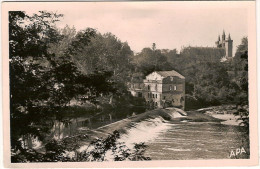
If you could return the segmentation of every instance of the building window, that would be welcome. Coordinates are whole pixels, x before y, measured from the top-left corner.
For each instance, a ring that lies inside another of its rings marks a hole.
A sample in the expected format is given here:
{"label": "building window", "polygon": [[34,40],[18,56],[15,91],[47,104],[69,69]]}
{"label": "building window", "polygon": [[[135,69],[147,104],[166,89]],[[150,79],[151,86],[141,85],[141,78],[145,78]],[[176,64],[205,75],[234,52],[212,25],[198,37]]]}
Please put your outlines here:
{"label": "building window", "polygon": [[177,90],[177,86],[174,86],[174,90]]}
{"label": "building window", "polygon": [[155,96],[157,99],[157,94]]}
{"label": "building window", "polygon": [[150,85],[148,85],[148,90],[150,90]]}
{"label": "building window", "polygon": [[155,90],[157,91],[157,83],[155,86]]}
{"label": "building window", "polygon": [[169,88],[170,92],[172,89],[172,85],[170,85]]}
{"label": "building window", "polygon": [[166,97],[166,96],[163,97],[165,101]]}
{"label": "building window", "polygon": [[149,99],[150,95],[148,92],[148,97]]}
{"label": "building window", "polygon": [[154,94],[152,94],[153,99],[154,98]]}

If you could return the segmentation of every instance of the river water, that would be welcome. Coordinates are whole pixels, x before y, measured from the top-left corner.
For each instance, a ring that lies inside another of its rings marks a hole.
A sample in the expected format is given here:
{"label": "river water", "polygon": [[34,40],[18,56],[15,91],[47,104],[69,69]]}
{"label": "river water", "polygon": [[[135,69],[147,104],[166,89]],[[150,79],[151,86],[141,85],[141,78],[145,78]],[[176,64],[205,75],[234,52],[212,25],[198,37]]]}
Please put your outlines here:
{"label": "river water", "polygon": [[146,155],[151,157],[152,160],[181,160],[190,159],[188,160],[197,159],[226,159],[230,158],[231,151],[245,145],[242,142],[241,138],[245,137],[245,133],[243,132],[243,128],[236,126],[231,126],[223,125],[218,123],[202,122],[181,122],[179,123],[168,123],[168,129],[159,133],[158,137],[155,138],[147,143],[149,147],[147,150]]}
{"label": "river water", "polygon": [[[232,126],[220,124],[219,122],[196,122],[184,121],[186,120],[175,122],[163,120],[160,116],[154,119],[148,119],[144,121],[136,123],[134,127],[130,128],[126,133],[121,140],[127,144],[144,142],[149,146],[146,151],[145,155],[151,157],[152,160],[183,160],[190,159],[188,160],[203,159],[229,159],[231,151],[244,146],[247,151],[248,145],[242,142],[246,135],[243,127],[237,126]],[[77,134],[84,133],[90,129],[94,129],[119,120],[123,118],[113,118],[107,115],[105,116],[99,116],[99,118],[87,119],[89,118],[80,118],[74,119],[68,126],[62,123],[58,123],[53,128],[52,133],[52,137],[59,139]]]}

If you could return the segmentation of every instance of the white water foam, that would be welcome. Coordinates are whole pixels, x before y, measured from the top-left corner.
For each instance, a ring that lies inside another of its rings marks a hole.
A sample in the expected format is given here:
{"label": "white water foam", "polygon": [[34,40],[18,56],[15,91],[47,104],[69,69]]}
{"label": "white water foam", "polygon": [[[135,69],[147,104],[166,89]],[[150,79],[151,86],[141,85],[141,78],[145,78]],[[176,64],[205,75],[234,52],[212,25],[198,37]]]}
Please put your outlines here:
{"label": "white water foam", "polygon": [[[135,124],[134,126],[127,130],[127,133],[122,135],[118,142],[122,143],[127,146],[125,149],[129,148],[132,149],[135,143],[147,142],[151,141],[157,137],[162,133],[167,131],[173,124],[170,124],[161,117],[159,117],[152,119],[148,119],[144,121]],[[112,151],[110,149],[106,154],[104,161],[113,161],[114,156]],[[84,145],[86,146],[82,146],[76,151],[81,152],[93,149],[93,147],[92,146]],[[66,155],[70,157],[74,156],[73,152],[67,152]]]}
{"label": "white water foam", "polygon": [[186,112],[182,110],[177,108],[170,107],[165,109],[171,112],[168,112],[168,115],[170,115],[172,119],[177,118],[186,117],[187,115],[187,113]]}
{"label": "white water foam", "polygon": [[[155,118],[150,118],[142,121],[134,123],[134,124],[131,128],[127,129],[126,130],[126,134],[121,135],[120,140],[119,138],[118,142],[122,143],[128,147],[129,149],[133,149],[134,143],[139,143],[143,142],[145,143],[153,141],[154,139],[158,137],[162,134],[166,132],[170,129],[172,125],[176,125],[175,124],[167,123],[169,122],[165,120],[160,116],[159,116]],[[112,151],[107,151],[105,161],[113,161],[113,156],[114,158]],[[81,147],[76,151],[81,152],[88,150],[88,151],[92,149],[93,147],[86,145]],[[179,117],[183,117],[183,115],[182,115],[177,112],[173,110],[168,114],[171,115],[173,119],[174,118]],[[73,156],[73,152],[67,152],[66,155],[69,156]]]}
{"label": "white water foam", "polygon": [[178,148],[180,149],[176,148],[165,148],[163,149],[171,150],[177,152],[189,151],[193,151],[190,149],[184,149]]}
{"label": "white water foam", "polygon": [[[122,135],[118,142],[122,142],[126,144],[124,145],[130,146],[134,144],[134,143],[147,142],[151,141],[156,138],[160,134],[167,131],[173,124],[168,124],[162,117],[158,117],[153,119],[148,119],[144,121],[137,123],[132,127],[126,131],[127,133]],[[83,146],[78,149],[79,152],[85,151],[88,146]]]}
{"label": "white water foam", "polygon": [[130,148],[134,143],[147,142],[154,140],[157,137],[162,133],[167,131],[170,127],[162,117],[157,117],[153,119],[148,119],[145,121],[143,121],[138,123],[133,127],[128,130],[126,134],[122,135],[122,136],[119,140],[119,142],[123,142]]}

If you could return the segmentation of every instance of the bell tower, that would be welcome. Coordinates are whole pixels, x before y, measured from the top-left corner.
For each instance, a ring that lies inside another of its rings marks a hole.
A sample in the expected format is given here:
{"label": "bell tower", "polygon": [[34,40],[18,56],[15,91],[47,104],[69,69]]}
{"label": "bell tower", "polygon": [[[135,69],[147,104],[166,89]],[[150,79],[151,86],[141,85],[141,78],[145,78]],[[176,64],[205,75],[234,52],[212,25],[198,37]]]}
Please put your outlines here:
{"label": "bell tower", "polygon": [[226,41],[225,40],[225,31],[223,30],[222,38],[222,42]]}
{"label": "bell tower", "polygon": [[227,40],[226,37],[224,29],[223,32],[221,40],[219,35],[218,37],[218,39],[215,43],[217,48],[221,48],[225,49],[225,54],[226,52],[225,57],[228,58],[232,58],[233,54],[232,56],[233,46],[233,39],[232,41],[231,37],[229,33]]}
{"label": "bell tower", "polygon": [[225,41],[225,45],[226,57],[228,58],[232,58],[233,43],[233,40],[231,40],[231,37],[229,33],[228,39]]}

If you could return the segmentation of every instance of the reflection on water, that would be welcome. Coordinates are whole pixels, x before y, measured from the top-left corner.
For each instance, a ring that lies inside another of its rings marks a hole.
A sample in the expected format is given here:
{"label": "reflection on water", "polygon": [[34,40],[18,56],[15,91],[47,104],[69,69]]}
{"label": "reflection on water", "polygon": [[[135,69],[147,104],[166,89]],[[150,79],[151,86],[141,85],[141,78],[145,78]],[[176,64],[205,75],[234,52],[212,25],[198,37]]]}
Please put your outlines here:
{"label": "reflection on water", "polygon": [[208,123],[191,123],[188,122],[184,123],[180,123],[172,125],[166,132],[162,132],[159,137],[148,143],[149,147],[146,154],[154,160],[174,160],[197,159],[225,159],[229,158],[230,152],[233,149],[239,148],[242,145],[241,140],[242,137],[245,137],[245,133],[240,131],[244,129],[238,126],[229,126],[220,124]]}
{"label": "reflection on water", "polygon": [[104,126],[111,123],[121,120],[132,115],[132,113],[122,114],[120,116],[110,113],[112,114],[102,114],[94,116],[95,117],[87,118],[81,117],[70,119],[64,122],[59,121],[55,121],[53,126],[51,130],[50,138],[53,138],[57,140],[67,137],[75,135],[82,133],[84,133],[84,131],[91,129],[95,129],[99,127]]}

